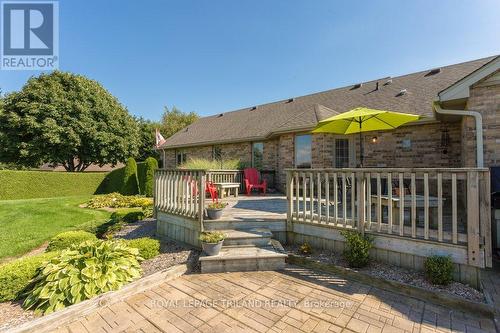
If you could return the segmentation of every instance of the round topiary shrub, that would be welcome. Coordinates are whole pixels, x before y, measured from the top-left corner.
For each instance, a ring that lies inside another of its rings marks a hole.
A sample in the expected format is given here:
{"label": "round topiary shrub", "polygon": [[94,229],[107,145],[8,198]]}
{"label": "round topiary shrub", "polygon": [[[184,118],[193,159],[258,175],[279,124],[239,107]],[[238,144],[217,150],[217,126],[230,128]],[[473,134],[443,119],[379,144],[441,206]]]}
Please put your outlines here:
{"label": "round topiary shrub", "polygon": [[85,242],[62,251],[60,255],[51,259],[44,267],[39,268],[31,286],[25,294],[26,298],[23,305],[26,309],[34,309],[36,313],[47,314],[106,292],[120,289],[123,285],[140,277],[141,273],[139,250],[129,247],[124,240],[112,240],[102,241],[98,240]]}
{"label": "round topiary shrub", "polygon": [[441,285],[446,285],[450,283],[453,279],[453,262],[449,256],[443,256],[435,255],[429,257],[425,259],[424,264],[424,271],[426,277],[431,283]]}
{"label": "round topiary shrub", "polygon": [[77,230],[75,231],[69,231],[60,233],[50,239],[46,252],[58,250],[63,250],[68,248],[73,245],[77,245],[85,241],[91,240],[95,240],[97,239],[95,235],[89,232],[81,230]]}
{"label": "round topiary shrub", "polygon": [[138,248],[140,256],[144,259],[150,259],[158,255],[160,250],[160,242],[156,239],[145,237],[140,238],[127,240],[127,246],[134,248]]}
{"label": "round topiary shrub", "polygon": [[153,196],[154,176],[155,170],[159,169],[158,168],[158,162],[155,158],[151,157],[148,157],[145,161],[146,167],[146,171],[144,187],[144,192],[143,194],[148,197],[152,197]]}
{"label": "round topiary shrub", "polygon": [[138,194],[139,190],[138,183],[137,164],[134,158],[130,157],[127,161],[124,171],[124,176],[121,193],[124,195],[133,195]]}

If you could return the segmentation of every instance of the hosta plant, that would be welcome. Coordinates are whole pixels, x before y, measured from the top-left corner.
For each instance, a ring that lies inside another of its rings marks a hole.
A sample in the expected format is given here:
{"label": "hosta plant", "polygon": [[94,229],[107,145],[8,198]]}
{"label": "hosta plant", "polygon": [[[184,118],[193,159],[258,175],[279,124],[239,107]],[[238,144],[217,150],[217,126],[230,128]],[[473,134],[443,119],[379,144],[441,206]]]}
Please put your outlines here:
{"label": "hosta plant", "polygon": [[47,314],[106,292],[119,289],[124,285],[140,277],[141,273],[139,250],[127,246],[124,240],[98,240],[81,243],[61,252],[59,256],[53,258],[43,266],[39,268],[25,294],[26,298],[23,305],[27,309],[34,309],[36,313]]}
{"label": "hosta plant", "polygon": [[111,208],[118,208],[147,207],[152,206],[153,202],[152,198],[148,198],[141,196],[136,195],[126,196],[116,192],[112,193],[103,195],[97,195],[95,196],[87,202],[87,207],[95,209],[108,207]]}

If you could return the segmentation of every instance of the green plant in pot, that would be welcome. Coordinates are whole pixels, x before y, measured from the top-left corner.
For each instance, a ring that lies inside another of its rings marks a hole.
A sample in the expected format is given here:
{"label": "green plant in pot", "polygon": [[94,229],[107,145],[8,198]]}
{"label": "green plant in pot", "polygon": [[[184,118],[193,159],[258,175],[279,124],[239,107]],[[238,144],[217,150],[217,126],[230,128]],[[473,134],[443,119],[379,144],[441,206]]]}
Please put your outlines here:
{"label": "green plant in pot", "polygon": [[202,232],[199,238],[202,244],[202,248],[205,253],[210,256],[218,255],[222,247],[223,242],[227,235],[219,231],[210,231],[208,232]]}
{"label": "green plant in pot", "polygon": [[209,219],[214,220],[220,219],[222,215],[223,211],[223,210],[227,205],[227,203],[220,202],[216,201],[208,205],[207,210],[207,214]]}

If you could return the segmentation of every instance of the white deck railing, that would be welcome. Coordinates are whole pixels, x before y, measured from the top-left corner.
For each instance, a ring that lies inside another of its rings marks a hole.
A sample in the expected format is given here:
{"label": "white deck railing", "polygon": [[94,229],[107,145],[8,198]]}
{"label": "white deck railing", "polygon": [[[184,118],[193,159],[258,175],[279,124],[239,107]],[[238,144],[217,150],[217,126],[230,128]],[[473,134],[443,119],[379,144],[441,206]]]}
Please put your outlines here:
{"label": "white deck railing", "polygon": [[469,264],[484,267],[484,263],[476,264],[481,259],[480,249],[484,249],[484,259],[486,266],[491,266],[490,195],[490,177],[488,169],[462,168],[457,169],[389,168],[359,168],[355,169],[287,169],[287,177],[288,221],[293,222],[327,224],[334,227],[402,237],[467,246],[468,250]]}

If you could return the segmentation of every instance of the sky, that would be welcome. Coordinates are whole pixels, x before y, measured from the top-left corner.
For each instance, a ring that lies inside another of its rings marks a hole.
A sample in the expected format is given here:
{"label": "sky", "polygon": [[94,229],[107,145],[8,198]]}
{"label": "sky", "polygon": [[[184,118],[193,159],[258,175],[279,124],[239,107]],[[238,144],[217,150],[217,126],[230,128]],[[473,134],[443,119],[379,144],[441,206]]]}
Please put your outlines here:
{"label": "sky", "polygon": [[[165,105],[175,106],[184,111],[194,111],[203,116],[307,94],[388,76],[395,76],[484,57],[500,53],[500,0],[349,1],[295,0],[178,0],[136,1],[122,0],[59,0],[59,48],[60,70],[82,74],[98,81],[124,104],[132,114],[153,120],[160,120]],[[19,90],[30,76],[40,75],[35,71],[2,71],[0,75],[0,88],[4,93]]]}

